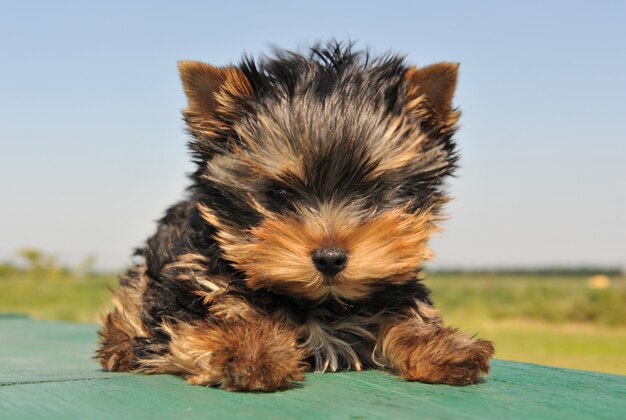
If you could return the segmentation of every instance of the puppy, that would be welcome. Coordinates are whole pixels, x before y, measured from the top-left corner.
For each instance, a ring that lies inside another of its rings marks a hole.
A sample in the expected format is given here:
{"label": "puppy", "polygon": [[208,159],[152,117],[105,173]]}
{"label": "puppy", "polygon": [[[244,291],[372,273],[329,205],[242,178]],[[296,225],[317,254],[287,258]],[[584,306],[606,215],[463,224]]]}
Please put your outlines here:
{"label": "puppy", "polygon": [[333,42],[312,48],[308,54],[280,51],[259,61],[245,58],[240,65],[220,68],[199,62],[183,61],[178,64],[189,106],[183,111],[191,139],[189,145],[196,165],[186,199],[168,209],[154,234],[138,252],[143,261],[120,278],[120,287],[113,295],[114,308],[103,316],[97,357],[105,370],[181,374],[191,383],[230,390],[271,391],[292,387],[308,369],[318,372],[372,368],[385,370],[412,381],[461,385],[475,383],[487,372],[494,348],[490,341],[476,339],[443,325],[424,286],[421,266],[433,256],[427,242],[437,227],[446,198],[443,182],[454,170],[457,158],[453,138],[459,113],[451,104],[457,80],[458,64],[440,63],[420,68],[407,65],[400,56],[390,55],[375,58],[344,44]]}

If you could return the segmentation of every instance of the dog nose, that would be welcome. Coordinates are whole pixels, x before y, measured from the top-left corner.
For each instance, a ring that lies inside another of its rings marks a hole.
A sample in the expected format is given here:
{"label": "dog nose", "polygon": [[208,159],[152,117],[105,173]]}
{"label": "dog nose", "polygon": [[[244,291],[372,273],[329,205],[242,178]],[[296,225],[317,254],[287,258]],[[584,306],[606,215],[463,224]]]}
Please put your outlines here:
{"label": "dog nose", "polygon": [[326,275],[334,275],[340,272],[345,267],[348,257],[345,249],[338,247],[323,247],[315,250],[312,255],[312,259],[317,269],[322,273]]}

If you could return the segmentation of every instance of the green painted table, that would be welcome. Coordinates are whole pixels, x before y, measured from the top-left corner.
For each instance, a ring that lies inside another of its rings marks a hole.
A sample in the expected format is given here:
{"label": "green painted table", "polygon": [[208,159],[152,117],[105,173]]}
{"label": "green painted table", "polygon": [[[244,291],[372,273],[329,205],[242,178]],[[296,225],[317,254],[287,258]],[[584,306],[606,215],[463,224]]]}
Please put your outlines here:
{"label": "green painted table", "polygon": [[178,377],[165,375],[151,376],[103,372],[91,358],[95,347],[96,326],[5,317],[0,319],[0,419],[45,418],[69,418],[92,419],[117,418],[322,418],[569,418],[626,418],[626,376],[604,374],[501,361],[494,361],[492,375],[482,384],[466,387],[410,383],[386,374],[372,371],[331,374],[309,374],[300,388],[271,394],[235,393],[189,385]]}

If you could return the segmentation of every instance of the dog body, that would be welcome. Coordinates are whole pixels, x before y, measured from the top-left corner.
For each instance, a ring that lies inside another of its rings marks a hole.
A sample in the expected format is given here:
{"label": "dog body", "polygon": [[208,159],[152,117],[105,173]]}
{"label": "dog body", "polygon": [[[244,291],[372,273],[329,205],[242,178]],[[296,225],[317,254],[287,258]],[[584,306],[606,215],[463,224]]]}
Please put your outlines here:
{"label": "dog body", "polygon": [[431,304],[428,289],[423,285],[420,266],[432,256],[426,243],[436,228],[446,197],[442,189],[444,179],[454,171],[456,159],[453,136],[459,113],[452,106],[458,65],[441,63],[422,68],[408,67],[399,56],[374,58],[332,42],[325,47],[314,47],[308,56],[283,51],[261,61],[246,60],[238,67],[218,68],[198,62],[178,63],[189,107],[183,112],[192,138],[190,148],[197,165],[187,199],[170,208],[155,233],[138,253],[144,261],[126,273],[113,297],[115,308],[104,315],[98,359],[106,370],[182,374],[189,382],[235,390],[269,391],[291,387],[307,370],[328,371],[370,368],[385,369],[408,379],[432,383],[467,384],[477,382],[487,370],[494,345],[445,327]]}

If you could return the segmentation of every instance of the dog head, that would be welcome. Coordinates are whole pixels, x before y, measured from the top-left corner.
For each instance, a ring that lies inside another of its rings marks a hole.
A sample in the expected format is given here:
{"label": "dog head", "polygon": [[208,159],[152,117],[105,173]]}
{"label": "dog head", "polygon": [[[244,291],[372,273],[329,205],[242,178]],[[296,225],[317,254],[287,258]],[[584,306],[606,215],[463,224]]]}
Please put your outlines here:
{"label": "dog head", "polygon": [[391,55],[375,58],[336,43],[313,49],[308,56],[284,51],[258,62],[247,58],[240,66],[219,68],[198,62],[180,61],[179,67],[188,105],[184,113],[192,138],[190,146],[198,167],[192,189],[203,220],[212,226],[224,259],[243,274],[249,287],[314,300],[326,299],[355,300],[369,297],[386,284],[400,284],[415,279],[418,268],[433,255],[427,245],[446,199],[442,186],[444,178],[454,170],[456,157],[452,138],[459,113],[451,106],[459,66],[447,62],[420,68],[407,66],[401,57]]}

